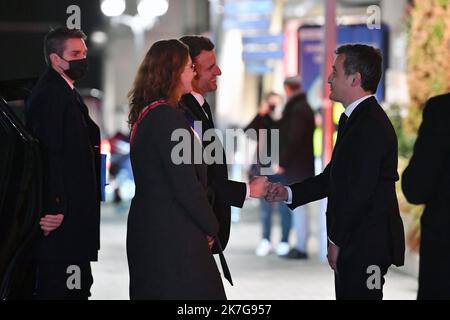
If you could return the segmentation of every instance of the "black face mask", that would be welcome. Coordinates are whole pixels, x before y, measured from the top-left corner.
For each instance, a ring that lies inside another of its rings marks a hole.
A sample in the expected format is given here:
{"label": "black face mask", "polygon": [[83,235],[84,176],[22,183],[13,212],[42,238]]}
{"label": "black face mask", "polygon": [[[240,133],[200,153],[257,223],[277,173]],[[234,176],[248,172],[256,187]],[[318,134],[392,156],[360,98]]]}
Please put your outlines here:
{"label": "black face mask", "polygon": [[65,70],[64,71],[65,74],[74,81],[80,79],[85,76],[88,70],[88,65],[87,58],[80,59],[78,60],[74,60],[68,61],[62,58],[60,58],[69,63],[69,69]]}

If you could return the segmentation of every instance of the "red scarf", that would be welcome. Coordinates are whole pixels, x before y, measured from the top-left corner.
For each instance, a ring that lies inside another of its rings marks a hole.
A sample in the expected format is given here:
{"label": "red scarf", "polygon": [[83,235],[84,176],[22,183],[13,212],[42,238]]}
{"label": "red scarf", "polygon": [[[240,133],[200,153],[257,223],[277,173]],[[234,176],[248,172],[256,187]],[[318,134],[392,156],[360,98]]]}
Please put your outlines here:
{"label": "red scarf", "polygon": [[141,111],[137,120],[134,124],[131,130],[130,142],[130,146],[132,144],[137,128],[143,119],[147,114],[150,111],[163,104],[167,104],[167,102],[165,99],[161,99],[151,103],[151,104],[147,106]]}

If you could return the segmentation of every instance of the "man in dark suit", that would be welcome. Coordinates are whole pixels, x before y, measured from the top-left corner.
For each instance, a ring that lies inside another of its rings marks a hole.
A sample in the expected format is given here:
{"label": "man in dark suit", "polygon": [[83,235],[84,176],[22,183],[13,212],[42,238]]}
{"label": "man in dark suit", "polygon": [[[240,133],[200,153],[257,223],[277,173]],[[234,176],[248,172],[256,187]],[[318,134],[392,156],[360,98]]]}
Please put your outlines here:
{"label": "man in dark suit", "polygon": [[409,164],[402,176],[402,189],[409,202],[416,204],[426,204],[425,209],[421,218],[421,232],[418,299],[450,299],[450,169],[450,128],[447,123],[450,118],[450,93],[430,98],[423,111],[423,119],[414,148],[414,152]]}
{"label": "man in dark suit", "polygon": [[98,126],[89,117],[88,110],[74,86],[75,81],[83,76],[87,70],[85,35],[81,30],[62,27],[51,31],[45,37],[44,53],[48,68],[40,78],[27,103],[26,114],[27,126],[40,143],[44,162],[43,215],[40,223],[43,233],[36,253],[37,267],[36,299],[87,299],[90,294],[90,288],[93,282],[91,271],[90,261],[96,261],[99,245],[100,198],[99,175],[99,153],[100,135]]}
{"label": "man in dark suit", "polygon": [[387,116],[373,95],[376,91],[381,75],[382,58],[379,50],[365,45],[356,44],[340,46],[336,51],[337,55],[328,82],[331,87],[330,99],[341,102],[345,109],[339,122],[338,137],[331,161],[320,175],[286,187],[279,185],[271,185],[267,200],[285,200],[292,209],[309,202],[328,197],[327,213],[328,261],[335,274],[336,299],[382,299],[384,278],[390,265],[402,266],[404,261],[404,233],[395,191],[395,183],[398,179],[397,166],[397,141],[395,132]]}
{"label": "man in dark suit", "polygon": [[[204,96],[209,92],[214,92],[217,88],[217,82],[216,78],[221,75],[221,71],[219,67],[216,63],[216,58],[214,50],[214,45],[208,38],[201,36],[185,36],[179,39],[189,47],[191,57],[195,67],[196,75],[192,83],[193,88],[193,92],[182,97],[181,102],[189,114],[189,117],[195,121],[201,121],[203,132],[210,129],[214,129],[214,123],[211,109]],[[230,232],[231,210],[231,206],[242,207],[246,198],[251,197],[260,197],[265,196],[267,177],[256,177],[249,184],[228,180],[227,164],[224,151],[222,154],[222,161],[209,164],[207,168],[208,178],[209,198],[220,225],[219,234],[219,238],[224,249],[228,242]],[[215,140],[211,141],[202,141],[205,148]],[[214,154],[211,157],[216,158]]]}

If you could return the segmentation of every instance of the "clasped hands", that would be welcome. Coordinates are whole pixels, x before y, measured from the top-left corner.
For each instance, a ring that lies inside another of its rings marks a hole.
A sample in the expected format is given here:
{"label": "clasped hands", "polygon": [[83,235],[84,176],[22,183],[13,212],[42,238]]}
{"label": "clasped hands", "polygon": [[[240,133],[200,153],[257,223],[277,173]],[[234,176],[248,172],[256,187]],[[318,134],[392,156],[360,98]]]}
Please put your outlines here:
{"label": "clasped hands", "polygon": [[272,202],[286,201],[288,198],[288,193],[286,189],[282,184],[278,183],[273,183],[269,182],[267,177],[263,176],[258,176],[251,179],[250,184],[250,196],[254,198],[265,198],[267,201]]}

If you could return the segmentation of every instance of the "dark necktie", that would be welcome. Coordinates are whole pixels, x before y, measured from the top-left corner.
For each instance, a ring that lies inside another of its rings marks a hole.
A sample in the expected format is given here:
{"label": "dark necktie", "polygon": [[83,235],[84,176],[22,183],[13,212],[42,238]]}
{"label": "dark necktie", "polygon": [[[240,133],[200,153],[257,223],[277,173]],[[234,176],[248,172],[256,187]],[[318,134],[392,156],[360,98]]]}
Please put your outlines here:
{"label": "dark necktie", "polygon": [[209,120],[213,127],[214,127],[214,126],[211,110],[210,106],[207,102],[206,99],[202,107],[206,114],[209,119]]}
{"label": "dark necktie", "polygon": [[338,129],[337,140],[341,137],[345,129],[347,119],[348,119],[347,115],[344,113],[342,113],[340,117],[338,125]]}

